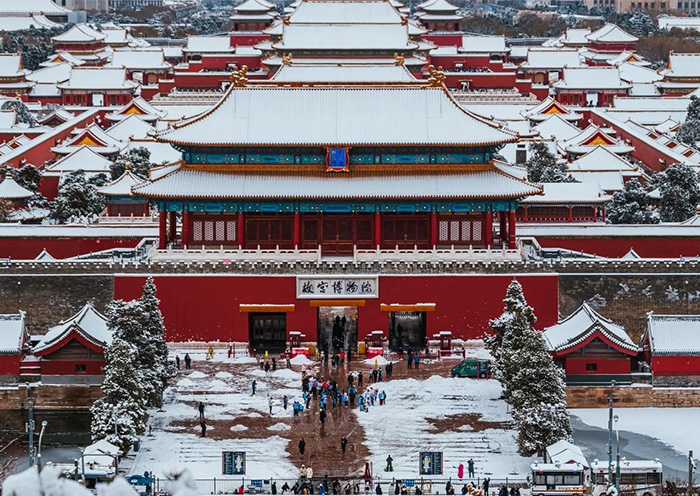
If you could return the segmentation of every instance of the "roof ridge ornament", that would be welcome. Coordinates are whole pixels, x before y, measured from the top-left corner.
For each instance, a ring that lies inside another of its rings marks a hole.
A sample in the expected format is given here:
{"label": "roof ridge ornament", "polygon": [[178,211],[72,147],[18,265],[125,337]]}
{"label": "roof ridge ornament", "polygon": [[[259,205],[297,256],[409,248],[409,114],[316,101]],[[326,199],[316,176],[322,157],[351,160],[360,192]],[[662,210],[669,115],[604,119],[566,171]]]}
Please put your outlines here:
{"label": "roof ridge ornament", "polygon": [[234,66],[234,70],[231,75],[230,79],[233,87],[246,87],[248,83],[247,75],[248,69],[247,65],[243,65],[240,69],[237,69],[237,66]]}
{"label": "roof ridge ornament", "polygon": [[428,82],[428,87],[443,87],[445,82],[446,77],[443,70],[443,66],[440,66],[436,69],[433,65],[429,65],[428,70],[429,75]]}
{"label": "roof ridge ornament", "polygon": [[405,56],[402,54],[394,53],[393,57],[394,57],[396,66],[404,66],[405,64]]}
{"label": "roof ridge ornament", "polygon": [[291,53],[287,53],[282,55],[282,65],[289,66],[293,65],[292,64],[292,60],[293,54]]}

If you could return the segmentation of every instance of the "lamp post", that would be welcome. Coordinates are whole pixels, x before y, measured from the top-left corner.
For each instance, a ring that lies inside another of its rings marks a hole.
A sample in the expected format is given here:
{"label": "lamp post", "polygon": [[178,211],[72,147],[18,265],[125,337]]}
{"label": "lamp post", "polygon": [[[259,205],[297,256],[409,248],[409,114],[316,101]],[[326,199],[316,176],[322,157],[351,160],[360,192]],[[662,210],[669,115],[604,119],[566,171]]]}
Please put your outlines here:
{"label": "lamp post", "polygon": [[38,444],[37,459],[38,470],[40,473],[41,469],[41,448],[43,436],[46,427],[48,423],[45,419],[44,421],[42,421]]}
{"label": "lamp post", "polygon": [[28,381],[26,384],[27,389],[28,401],[28,421],[26,427],[28,434],[29,467],[34,466],[34,422],[33,399],[33,393],[31,384]]}
{"label": "lamp post", "polygon": [[613,379],[610,384],[609,403],[609,410],[608,433],[608,443],[607,447],[608,461],[608,484],[611,485],[612,483],[612,454],[613,432],[613,390],[615,383]]}

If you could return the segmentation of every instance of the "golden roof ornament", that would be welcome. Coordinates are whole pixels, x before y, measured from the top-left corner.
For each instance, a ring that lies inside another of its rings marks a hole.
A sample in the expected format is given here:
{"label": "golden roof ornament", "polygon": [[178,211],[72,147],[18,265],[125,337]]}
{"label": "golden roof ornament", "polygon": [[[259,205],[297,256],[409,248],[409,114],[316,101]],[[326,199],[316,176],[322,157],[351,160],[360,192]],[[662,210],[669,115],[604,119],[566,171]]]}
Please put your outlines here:
{"label": "golden roof ornament", "polygon": [[233,87],[246,87],[248,83],[248,80],[246,76],[248,71],[248,67],[244,64],[239,71],[235,65],[230,79],[232,83]]}
{"label": "golden roof ornament", "polygon": [[431,87],[440,87],[444,86],[445,81],[446,77],[443,70],[443,66],[440,66],[436,69],[433,65],[429,65],[428,70],[429,75],[428,80],[428,85]]}
{"label": "golden roof ornament", "polygon": [[292,64],[292,53],[287,53],[282,55],[282,65],[289,66],[293,65]]}
{"label": "golden roof ornament", "polygon": [[394,57],[396,66],[403,66],[405,63],[405,56],[402,54],[394,53],[393,57]]}

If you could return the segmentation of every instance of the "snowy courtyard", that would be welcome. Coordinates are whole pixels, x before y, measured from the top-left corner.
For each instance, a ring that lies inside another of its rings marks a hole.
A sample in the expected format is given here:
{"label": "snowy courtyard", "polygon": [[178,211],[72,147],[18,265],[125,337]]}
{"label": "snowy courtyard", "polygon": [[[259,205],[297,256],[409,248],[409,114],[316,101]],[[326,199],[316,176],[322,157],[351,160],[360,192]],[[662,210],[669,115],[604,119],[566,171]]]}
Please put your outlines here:
{"label": "snowy courtyard", "polygon": [[[395,471],[388,477],[417,478],[419,451],[443,451],[445,477],[457,478],[457,466],[474,459],[477,478],[526,479],[531,461],[517,454],[507,406],[499,397],[502,391],[495,380],[473,380],[447,377],[454,360],[424,365],[420,371],[406,370],[405,363],[396,363],[394,380],[378,383],[376,388],[387,393],[387,404],[370,406],[368,412],[340,407],[330,408],[325,427],[320,424],[318,407],[314,402],[298,417],[293,416],[292,405],[295,400],[302,401],[302,368],[327,378],[330,373],[345,389],[349,370],[363,370],[366,377],[373,364],[358,362],[334,371],[321,369],[319,365],[297,366],[266,373],[250,358],[228,359],[222,352],[207,362],[204,351],[190,351],[192,370],[181,370],[165,393],[163,409],[151,411],[151,431],[146,437],[133,463],[130,473],[154,472],[156,476],[163,477],[187,467],[197,479],[224,479],[221,460],[223,451],[244,451],[246,455],[246,479],[296,479],[302,463],[313,467],[316,476],[361,476],[365,461],[370,461],[375,475],[383,478],[386,457],[391,454]],[[200,437],[198,402],[205,403],[206,437]],[[341,436],[349,437],[348,454],[340,453]],[[298,442],[303,435],[307,445],[304,457],[299,455]],[[285,394],[290,406],[285,410],[281,405]],[[256,394],[252,395],[252,380],[256,382]],[[269,411],[268,394],[272,401],[272,415]],[[175,352],[183,358],[185,350]],[[406,377],[413,372],[416,378]]]}

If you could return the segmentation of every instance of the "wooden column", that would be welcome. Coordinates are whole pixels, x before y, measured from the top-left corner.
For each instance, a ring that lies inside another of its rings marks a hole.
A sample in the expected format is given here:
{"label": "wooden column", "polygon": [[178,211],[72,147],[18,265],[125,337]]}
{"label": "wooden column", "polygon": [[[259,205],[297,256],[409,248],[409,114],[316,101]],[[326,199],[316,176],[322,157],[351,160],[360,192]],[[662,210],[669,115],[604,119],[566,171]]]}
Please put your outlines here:
{"label": "wooden column", "polygon": [[300,213],[295,211],[293,214],[293,244],[296,250],[299,248],[300,242]]}
{"label": "wooden column", "polygon": [[374,217],[374,243],[375,247],[381,247],[382,235],[381,215],[380,212],[375,212]]}
{"label": "wooden column", "polygon": [[509,213],[509,226],[508,233],[509,231],[508,243],[509,249],[515,249],[516,243],[516,217],[515,210],[511,210]]}
{"label": "wooden column", "polygon": [[499,232],[501,242],[505,245],[507,241],[507,221],[506,212],[502,211],[498,213],[499,217],[499,226],[500,234]]}
{"label": "wooden column", "polygon": [[430,216],[430,240],[431,248],[437,247],[438,242],[438,231],[437,212],[433,211]]}
{"label": "wooden column", "polygon": [[159,249],[165,249],[167,245],[167,240],[166,217],[166,212],[160,210],[159,215]]}
{"label": "wooden column", "polygon": [[184,210],[182,217],[182,242],[183,248],[188,248],[191,238],[191,219],[190,212]]}
{"label": "wooden column", "polygon": [[573,222],[573,207],[569,206],[568,209],[568,217],[567,221],[569,222]]}
{"label": "wooden column", "polygon": [[524,222],[528,222],[529,218],[528,213],[528,207],[526,206],[524,207],[523,208],[523,220]]}
{"label": "wooden column", "polygon": [[602,220],[604,224],[606,221],[606,207],[604,204],[602,207]]}
{"label": "wooden column", "polygon": [[244,248],[244,238],[245,234],[244,223],[245,221],[243,212],[238,212],[237,223],[237,242],[240,248]]}
{"label": "wooden column", "polygon": [[177,213],[173,211],[169,212],[168,213],[169,234],[168,238],[170,242],[175,241],[176,237],[177,229]]}
{"label": "wooden column", "polygon": [[492,224],[493,220],[493,216],[492,212],[488,211],[484,213],[484,240],[487,248],[492,247],[493,243],[493,228]]}

